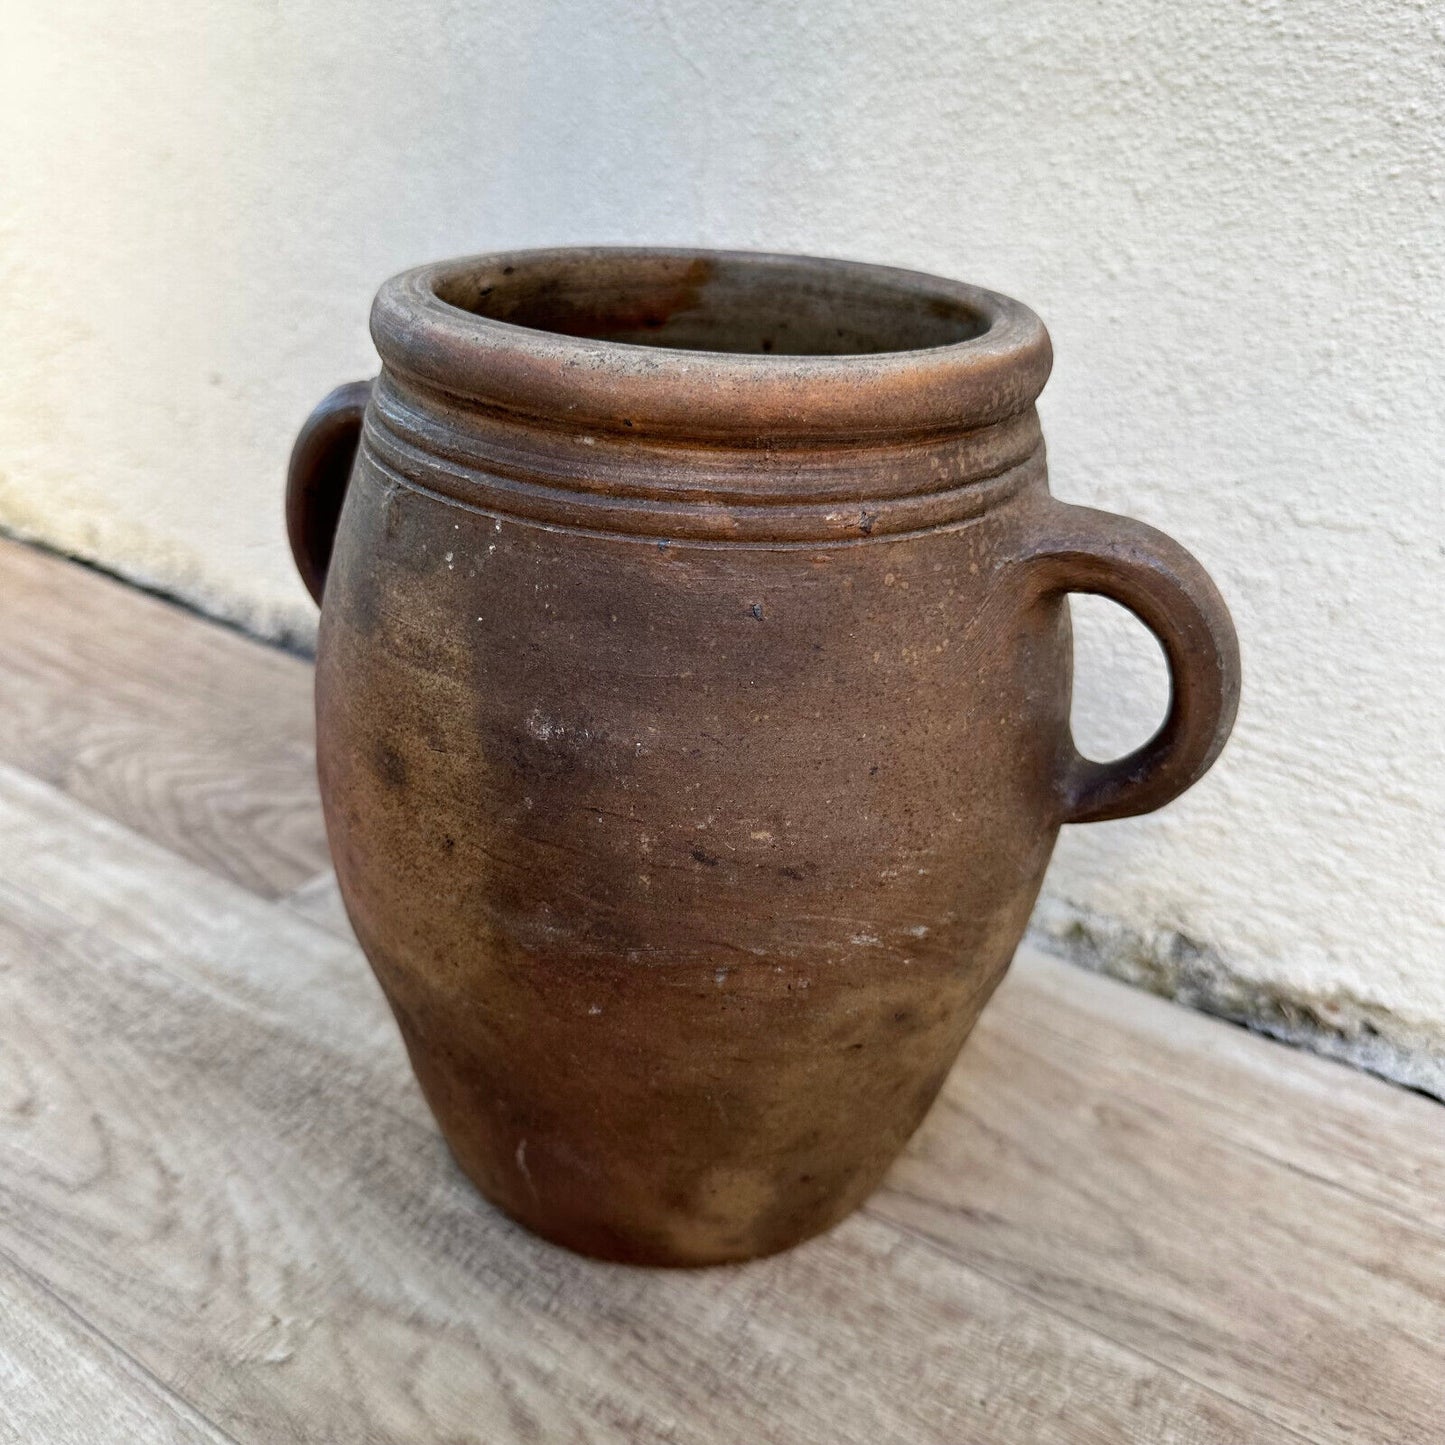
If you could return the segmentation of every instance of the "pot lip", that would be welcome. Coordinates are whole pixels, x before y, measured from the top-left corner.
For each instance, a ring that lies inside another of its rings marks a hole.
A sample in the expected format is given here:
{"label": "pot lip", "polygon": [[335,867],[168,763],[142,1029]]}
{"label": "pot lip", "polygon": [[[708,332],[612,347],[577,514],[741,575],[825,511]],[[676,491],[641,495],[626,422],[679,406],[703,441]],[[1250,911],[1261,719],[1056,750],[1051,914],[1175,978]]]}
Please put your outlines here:
{"label": "pot lip", "polygon": [[[386,370],[429,391],[572,429],[658,435],[755,446],[761,441],[873,441],[964,432],[1011,417],[1031,406],[1048,378],[1052,353],[1047,331],[1029,307],[998,293],[930,274],[870,263],[781,253],[662,247],[561,247],[482,253],[412,268],[383,283],[372,306],[371,331]],[[512,267],[571,267],[602,262],[632,262],[705,268],[722,265],[847,281],[967,312],[982,324],[979,333],[958,341],[915,349],[834,355],[701,351],[574,336],[493,319],[443,300],[438,290]]]}

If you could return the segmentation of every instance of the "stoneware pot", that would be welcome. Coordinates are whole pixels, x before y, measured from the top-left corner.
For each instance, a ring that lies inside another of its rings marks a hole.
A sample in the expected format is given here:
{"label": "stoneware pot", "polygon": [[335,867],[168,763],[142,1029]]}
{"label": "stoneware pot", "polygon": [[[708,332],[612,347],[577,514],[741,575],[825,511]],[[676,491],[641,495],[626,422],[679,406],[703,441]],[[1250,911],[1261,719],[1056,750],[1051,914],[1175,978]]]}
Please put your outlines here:
{"label": "stoneware pot", "polygon": [[[317,668],[319,770],[331,847],[349,917],[392,1005],[419,1081],[458,1162],[486,1197],[540,1235],[596,1257],[693,1266],[763,1256],[830,1227],[866,1198],[922,1119],[1021,938],[1059,827],[1157,809],[1196,781],[1220,752],[1235,714],[1239,659],[1227,609],[1197,561],[1150,526],[1051,499],[1035,402],[1051,366],[1047,332],[1023,305],[969,285],[873,266],[791,256],[590,248],[493,254],[418,268],[383,285],[371,315],[382,374],[332,393],[304,426],[291,461],[287,519],[298,568],[322,608]],[[1168,717],[1153,739],[1120,762],[1087,762],[1071,741],[1069,591],[1103,593],[1137,614],[1163,643],[1173,685]]]}

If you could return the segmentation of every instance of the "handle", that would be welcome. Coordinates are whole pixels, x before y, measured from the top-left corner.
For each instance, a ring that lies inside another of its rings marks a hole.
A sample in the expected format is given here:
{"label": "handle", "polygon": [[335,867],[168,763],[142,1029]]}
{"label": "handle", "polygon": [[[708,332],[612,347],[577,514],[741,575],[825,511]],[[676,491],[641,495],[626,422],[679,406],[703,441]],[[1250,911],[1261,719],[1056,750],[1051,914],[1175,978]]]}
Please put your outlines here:
{"label": "handle", "polygon": [[1101,764],[1084,758],[1070,742],[1070,757],[1063,780],[1063,821],[1078,824],[1150,813],[1194,785],[1216,760],[1233,727],[1240,689],[1240,663],[1237,638],[1228,608],[1200,563],[1178,543],[1146,524],[1103,511],[1051,502],[1042,528],[1027,557],[1040,596],[1061,596],[1070,592],[1097,593],[1126,607],[1160,640],[1168,662],[1171,693],[1168,714],[1157,732],[1137,750],[1116,761]]}
{"label": "handle", "polygon": [[360,381],[339,386],[323,399],[304,423],[293,446],[288,469],[285,508],[288,537],[295,565],[310,595],[320,606],[337,526],[360,439],[363,416],[372,391],[372,381]]}

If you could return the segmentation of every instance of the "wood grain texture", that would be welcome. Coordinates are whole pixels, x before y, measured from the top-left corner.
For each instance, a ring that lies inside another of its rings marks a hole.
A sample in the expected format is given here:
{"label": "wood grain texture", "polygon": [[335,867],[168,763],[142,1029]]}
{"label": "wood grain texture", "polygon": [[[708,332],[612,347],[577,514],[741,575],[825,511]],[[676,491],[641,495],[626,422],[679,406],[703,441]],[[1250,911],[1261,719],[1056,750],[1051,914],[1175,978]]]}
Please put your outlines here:
{"label": "wood grain texture", "polygon": [[[1025,948],[962,1059],[931,1119],[867,1211],[944,1247],[969,1264],[1300,1433],[1332,1440],[1434,1440],[1445,1428],[1445,1121],[1438,1104],[1326,1060],[1309,1057]],[[343,937],[349,930],[334,884],[323,876],[294,905]]]}
{"label": "wood grain texture", "polygon": [[0,759],[25,769],[178,853],[270,897],[290,891],[328,862],[314,776],[311,669],[304,661],[269,648],[95,572],[4,538],[0,541]]}
{"label": "wood grain texture", "polygon": [[[1149,1102],[1178,1125],[1273,1161],[1287,1171],[1328,1183],[1430,1231],[1445,1231],[1445,1116],[1437,1102],[1319,1056],[1288,1050],[1266,1038],[1078,968],[1025,945],[1013,964],[1006,989],[989,1005],[987,1029],[1023,1039],[1052,1058],[1074,1059],[1093,1087]],[[285,899],[287,906],[345,940],[353,936],[333,873],[327,869]]]}
{"label": "wood grain texture", "polygon": [[1385,1440],[1429,1441],[1441,1427],[1445,1331],[1445,1238],[1437,1229],[1377,1207],[1328,1180],[1315,1179],[1173,1114],[1143,1089],[1132,1093],[1097,1082],[1088,1057],[1072,1058],[1004,1022],[979,1035],[933,1115],[870,1208],[1034,1298],[1305,1436],[1373,1445]]}
{"label": "wood grain texture", "polygon": [[1436,1103],[1023,950],[914,1145],[863,1214],[799,1251],[747,1267],[669,1275],[591,1264],[536,1242],[484,1205],[450,1164],[326,871],[309,763],[309,670],[76,568],[0,543],[7,611],[0,621],[5,706],[15,728],[0,749],[0,1441],[473,1442],[750,1442],[1212,1445],[1237,1441],[1435,1445],[1445,1433],[1445,1114]]}
{"label": "wood grain texture", "polygon": [[350,940],[354,937],[334,872],[329,868],[300,886],[285,898],[285,906],[340,937]]}
{"label": "wood grain texture", "polygon": [[39,1283],[0,1254],[0,1445],[97,1445],[101,1442],[124,1442],[128,1445],[225,1445],[227,1437],[145,1373],[128,1355],[114,1347]]}
{"label": "wood grain texture", "polygon": [[[690,1274],[641,1272],[587,1263],[534,1241],[482,1204],[448,1162],[356,951],[336,936],[157,850],[32,780],[0,770],[0,824],[30,862],[0,888],[0,990],[10,1019],[0,1081],[0,1246],[237,1440],[658,1441],[1167,1441],[1186,1445],[1260,1439],[1259,1418],[928,1245],[866,1215],[798,1252],[745,1268]],[[74,911],[55,906],[65,871],[84,868],[89,903]]]}
{"label": "wood grain texture", "polygon": [[1323,1057],[1284,1048],[1241,1027],[1220,1027],[1218,1020],[1027,949],[1021,955],[999,1022],[1057,1056],[1078,1059],[1091,1081],[1151,1102],[1171,1119],[1274,1160],[1304,1176],[1331,1183],[1426,1228],[1445,1231],[1445,1113],[1437,1101],[1407,1091]]}

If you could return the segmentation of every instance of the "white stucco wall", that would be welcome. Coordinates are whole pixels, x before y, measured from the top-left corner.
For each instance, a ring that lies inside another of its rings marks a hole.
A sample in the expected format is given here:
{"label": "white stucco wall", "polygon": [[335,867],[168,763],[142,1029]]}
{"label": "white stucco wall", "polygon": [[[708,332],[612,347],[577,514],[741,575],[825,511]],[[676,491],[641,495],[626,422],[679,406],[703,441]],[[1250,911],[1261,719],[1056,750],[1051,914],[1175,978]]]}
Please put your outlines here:
{"label": "white stucco wall", "polygon": [[[1236,610],[1247,671],[1239,728],[1221,766],[1161,816],[1067,831],[1037,926],[1075,956],[1354,1053],[1397,1075],[1445,1092],[1445,915],[1442,911],[1442,504],[1445,283],[1445,10],[1404,0],[1024,0],[1006,5],[940,0],[662,0],[260,4],[221,0],[18,0],[0,47],[0,525],[83,555],[268,635],[305,640],[313,621],[284,551],[279,508],[282,468],[296,425],[325,389],[374,369],[364,320],[375,283],[406,265],[467,250],[570,241],[672,242],[807,250],[917,265],[989,285],[1028,300],[1052,328],[1057,368],[1042,405],[1057,493],[1145,517],[1198,551]],[[1119,750],[1145,733],[1163,705],[1158,653],[1101,604],[1080,608],[1077,729],[1094,751]]]}

